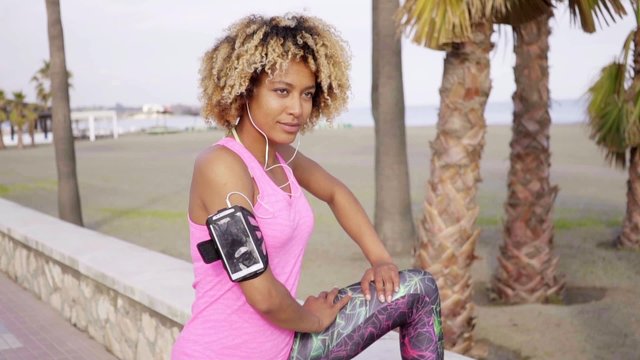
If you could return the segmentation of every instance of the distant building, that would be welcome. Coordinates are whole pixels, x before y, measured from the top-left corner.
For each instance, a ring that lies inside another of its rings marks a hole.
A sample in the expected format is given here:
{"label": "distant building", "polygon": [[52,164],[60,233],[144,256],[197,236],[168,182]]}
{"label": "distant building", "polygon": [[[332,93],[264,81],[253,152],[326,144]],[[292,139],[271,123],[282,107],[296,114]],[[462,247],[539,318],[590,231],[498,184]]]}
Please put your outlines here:
{"label": "distant building", "polygon": [[157,104],[144,104],[142,107],[142,112],[148,114],[157,114],[170,112],[165,107],[165,106]]}
{"label": "distant building", "polygon": [[199,106],[180,104],[174,104],[170,106],[171,113],[175,114],[186,115],[196,116],[200,114],[200,108]]}

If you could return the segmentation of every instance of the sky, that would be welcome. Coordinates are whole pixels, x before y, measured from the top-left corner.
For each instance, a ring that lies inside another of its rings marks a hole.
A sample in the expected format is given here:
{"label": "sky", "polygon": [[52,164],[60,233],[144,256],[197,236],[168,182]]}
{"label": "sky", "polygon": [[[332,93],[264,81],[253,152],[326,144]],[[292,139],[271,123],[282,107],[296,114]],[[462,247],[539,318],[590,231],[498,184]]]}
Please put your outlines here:
{"label": "sky", "polygon": [[[195,105],[199,104],[198,73],[201,56],[222,36],[224,29],[240,18],[249,14],[278,15],[295,12],[317,16],[334,25],[349,44],[352,55],[350,107],[370,106],[371,68],[371,2],[363,0],[282,0],[274,1],[242,0],[235,1],[197,0],[60,0],[65,40],[67,67],[73,74],[73,88],[70,93],[72,107],[87,106],[114,106],[117,102],[129,107],[150,103],[168,105],[177,103]],[[551,95],[554,100],[575,99],[583,96],[602,68],[619,54],[625,37],[633,28],[633,19],[629,16],[593,34],[586,34],[570,22],[569,10],[561,6],[552,20],[549,58]],[[45,2],[41,0],[1,0],[0,5],[0,88],[10,95],[13,91],[24,91],[28,100],[35,100],[34,85],[28,81],[49,55],[47,35]],[[410,106],[438,104],[444,53],[418,46],[403,38],[403,70],[405,103]],[[510,101],[515,85],[513,77],[514,60],[512,35],[509,27],[497,27],[493,39],[495,47],[491,55],[492,91],[489,102]]]}

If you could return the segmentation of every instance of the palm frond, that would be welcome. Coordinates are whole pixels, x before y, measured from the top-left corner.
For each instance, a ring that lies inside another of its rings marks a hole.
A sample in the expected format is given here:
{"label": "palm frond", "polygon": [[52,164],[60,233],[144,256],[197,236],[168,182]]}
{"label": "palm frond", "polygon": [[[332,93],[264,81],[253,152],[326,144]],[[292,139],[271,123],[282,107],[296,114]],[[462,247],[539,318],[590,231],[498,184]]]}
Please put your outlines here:
{"label": "palm frond", "polygon": [[414,43],[428,47],[433,49],[440,50],[447,44],[467,41],[471,34],[471,12],[467,0],[407,0],[398,10],[396,16],[400,29],[404,30]]}
{"label": "palm frond", "polygon": [[511,0],[506,2],[506,7],[502,8],[498,7],[494,7],[493,18],[495,23],[516,26],[533,20],[552,11],[554,7],[550,0]]}
{"label": "palm frond", "polygon": [[640,146],[640,82],[632,85],[629,92],[634,95],[629,99],[632,108],[626,133],[625,134],[625,139],[627,143],[630,147],[636,147]]}
{"label": "palm frond", "polygon": [[19,91],[15,92],[13,92],[14,101],[21,104],[23,103],[26,97],[23,92]]}
{"label": "palm frond", "polygon": [[413,42],[437,50],[445,49],[449,44],[468,41],[471,35],[472,24],[479,22],[488,21],[504,24],[516,25],[530,21],[552,10],[553,6],[551,0],[406,0],[398,10],[395,16],[400,29],[404,31]]}
{"label": "palm frond", "polygon": [[626,14],[626,10],[621,1],[619,0],[568,0],[568,4],[570,11],[572,22],[576,23],[579,19],[580,25],[585,32],[592,33],[596,31],[596,20],[599,24],[602,28],[601,19],[607,26],[609,23],[609,19],[614,22]]}
{"label": "palm frond", "polygon": [[626,153],[627,145],[626,138],[627,126],[631,112],[624,99],[625,91],[624,87],[626,67],[624,63],[614,61],[603,69],[600,76],[588,91],[588,124],[591,129],[591,137],[601,149],[605,150],[605,158],[612,164],[624,168],[626,164]]}
{"label": "palm frond", "polygon": [[4,90],[0,90],[0,124],[8,119],[7,112],[8,102],[5,96]]}

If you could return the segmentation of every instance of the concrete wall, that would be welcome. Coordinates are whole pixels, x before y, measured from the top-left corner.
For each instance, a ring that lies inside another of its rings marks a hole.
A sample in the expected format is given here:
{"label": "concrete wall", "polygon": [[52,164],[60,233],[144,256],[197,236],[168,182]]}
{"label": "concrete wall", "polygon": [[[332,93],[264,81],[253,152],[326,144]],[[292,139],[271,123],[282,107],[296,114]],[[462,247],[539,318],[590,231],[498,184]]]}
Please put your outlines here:
{"label": "concrete wall", "polygon": [[[169,359],[171,348],[183,324],[188,320],[194,294],[191,285],[194,280],[190,263],[90,230],[67,223],[50,216],[0,198],[0,269],[16,282],[33,293],[56,310],[67,320],[102,344],[119,359]],[[381,360],[400,359],[397,333],[391,332],[355,358],[361,360]],[[450,360],[468,360],[468,358],[446,351],[445,359]]]}
{"label": "concrete wall", "polygon": [[119,359],[169,359],[170,350],[184,322],[188,319],[193,292],[190,286],[193,278],[191,266],[186,262],[123,241],[118,239],[73,225],[0,198],[0,270],[61,313],[63,317],[101,343]]}

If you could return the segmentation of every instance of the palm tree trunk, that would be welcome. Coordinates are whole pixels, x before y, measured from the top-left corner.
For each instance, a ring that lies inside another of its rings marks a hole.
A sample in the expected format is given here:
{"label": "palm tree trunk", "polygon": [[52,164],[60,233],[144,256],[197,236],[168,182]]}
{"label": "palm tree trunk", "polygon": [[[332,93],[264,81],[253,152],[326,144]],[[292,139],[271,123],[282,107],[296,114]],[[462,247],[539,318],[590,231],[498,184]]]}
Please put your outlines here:
{"label": "palm tree trunk", "polygon": [[0,122],[0,149],[5,149],[6,147],[6,146],[3,139],[2,126],[2,122]]}
{"label": "palm tree trunk", "polygon": [[60,11],[59,0],[45,0],[47,12],[48,26],[48,34],[51,64],[52,122],[57,171],[58,175],[58,205],[59,217],[63,220],[82,226],[83,222],[76,170],[76,164],[74,142],[71,128],[68,86],[63,33]]}
{"label": "palm tree trunk", "polygon": [[622,231],[616,242],[618,247],[636,250],[640,250],[640,147],[631,147],[630,152],[629,177],[627,181],[627,207],[625,217],[623,223]]}
{"label": "palm tree trunk", "polygon": [[[621,234],[617,240],[617,247],[640,250],[640,147],[636,146],[630,149],[629,176],[627,183],[627,206]],[[633,79],[635,91],[640,91],[640,27],[636,29],[634,39],[634,77]],[[637,98],[633,96],[630,98]]]}
{"label": "palm tree trunk", "polygon": [[552,254],[553,231],[552,209],[559,187],[550,185],[550,160],[549,133],[551,122],[549,111],[549,82],[548,59],[550,29],[549,25],[550,13],[527,23],[514,27],[514,50],[516,54],[515,76],[516,90],[513,96],[514,108],[510,161],[510,169],[508,177],[508,198],[505,204],[504,242],[500,249],[497,271],[493,279],[492,290],[502,302],[509,303],[547,302],[553,297],[561,297],[565,282],[556,275],[558,258]]}
{"label": "palm tree trunk", "polygon": [[24,148],[23,135],[23,127],[21,126],[16,126],[17,130],[16,137],[17,135],[17,148],[20,149]]}
{"label": "palm tree trunk", "polygon": [[395,24],[393,17],[399,6],[399,0],[372,1],[373,10],[372,79],[372,106],[375,123],[375,183],[376,187],[375,208],[375,228],[391,254],[408,253],[415,244],[416,237],[411,208],[410,192],[405,130],[405,116],[400,39],[396,34]]}
{"label": "palm tree trunk", "polygon": [[33,147],[35,147],[35,121],[37,120],[29,120],[28,125],[28,131],[30,138],[32,148]]}
{"label": "palm tree trunk", "polygon": [[491,40],[492,24],[487,22],[473,25],[472,40],[464,43],[456,43],[447,51],[440,94],[441,99],[436,139],[432,142],[431,172],[424,207],[424,216],[419,226],[420,246],[416,254],[416,265],[432,273],[438,282],[442,304],[441,308],[446,348],[459,353],[467,353],[473,348],[474,306],[470,299],[472,292],[470,266],[475,258],[474,250],[480,231],[475,224],[479,210],[475,197],[480,176],[480,163],[486,129],[484,111],[491,87],[489,53],[492,48]]}

